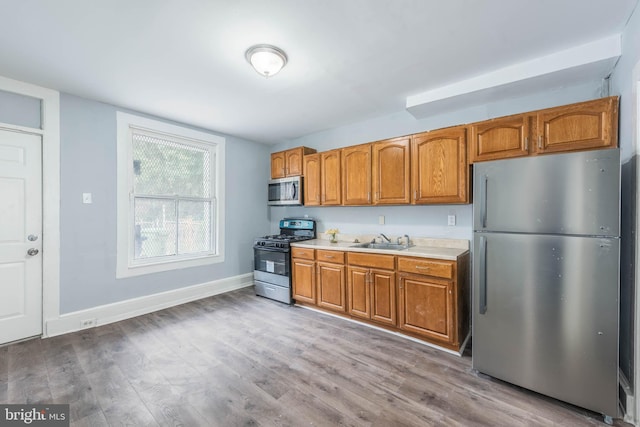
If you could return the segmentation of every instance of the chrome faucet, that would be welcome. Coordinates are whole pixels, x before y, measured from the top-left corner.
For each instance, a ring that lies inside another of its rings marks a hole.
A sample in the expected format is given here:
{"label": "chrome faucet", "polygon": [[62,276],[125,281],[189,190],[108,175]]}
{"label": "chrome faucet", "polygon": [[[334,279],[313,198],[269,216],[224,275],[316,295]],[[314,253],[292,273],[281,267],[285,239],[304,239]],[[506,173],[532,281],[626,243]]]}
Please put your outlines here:
{"label": "chrome faucet", "polygon": [[404,245],[408,247],[409,247],[410,243],[410,239],[408,235],[404,234],[406,235],[402,236],[398,236],[396,240],[397,240],[396,244],[401,245],[402,243],[403,237],[406,239],[406,243]]}
{"label": "chrome faucet", "polygon": [[391,243],[391,241],[387,236],[382,233],[379,234],[380,237],[384,238],[384,241],[385,239],[387,243]]}

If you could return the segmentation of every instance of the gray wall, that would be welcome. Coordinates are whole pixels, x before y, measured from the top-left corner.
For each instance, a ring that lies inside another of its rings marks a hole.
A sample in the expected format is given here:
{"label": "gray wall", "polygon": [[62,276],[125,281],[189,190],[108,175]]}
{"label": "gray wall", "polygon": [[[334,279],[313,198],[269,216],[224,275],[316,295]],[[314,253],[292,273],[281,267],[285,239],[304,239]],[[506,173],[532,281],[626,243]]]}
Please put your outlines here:
{"label": "gray wall", "polygon": [[[455,125],[469,123],[502,116],[597,98],[601,96],[601,81],[593,81],[584,84],[568,87],[557,88],[522,98],[508,99],[481,106],[461,109],[453,112],[418,120],[405,111],[388,116],[356,123],[350,125],[324,131],[281,143],[272,148],[272,152],[278,151],[298,146],[307,146],[322,151]],[[299,216],[308,215],[319,219],[318,230],[321,232],[327,229],[337,227],[345,234],[374,233],[380,232],[398,235],[407,233],[420,237],[439,237],[472,239],[472,205],[442,205],[438,206],[351,207],[322,207],[318,208],[290,207],[270,207],[271,232],[276,232],[278,228],[278,221],[285,216]],[[450,213],[457,216],[457,226],[447,226],[447,217]],[[385,215],[386,225],[378,225],[378,215]]]}
{"label": "gray wall", "polygon": [[621,200],[621,256],[620,311],[620,368],[635,389],[634,380],[635,370],[634,365],[635,327],[634,323],[636,311],[635,301],[636,287],[637,202],[638,162],[637,157],[638,147],[637,134],[638,130],[637,83],[640,79],[640,11],[637,7],[623,32],[622,43],[622,56],[611,78],[612,93],[620,95],[620,112],[619,135],[622,155]]}
{"label": "gray wall", "polygon": [[[252,266],[252,242],[255,237],[266,233],[269,229],[268,214],[265,200],[266,182],[269,176],[269,147],[260,144],[224,135],[226,139],[226,224],[225,263],[171,271],[117,280],[115,276],[116,268],[116,110],[127,111],[114,106],[61,93],[61,269],[60,312],[65,313],[251,272]],[[82,204],[82,192],[93,192],[93,204]]]}
{"label": "gray wall", "polygon": [[41,100],[24,95],[4,91],[0,90],[0,122],[20,126],[28,127],[37,129],[41,129]]}

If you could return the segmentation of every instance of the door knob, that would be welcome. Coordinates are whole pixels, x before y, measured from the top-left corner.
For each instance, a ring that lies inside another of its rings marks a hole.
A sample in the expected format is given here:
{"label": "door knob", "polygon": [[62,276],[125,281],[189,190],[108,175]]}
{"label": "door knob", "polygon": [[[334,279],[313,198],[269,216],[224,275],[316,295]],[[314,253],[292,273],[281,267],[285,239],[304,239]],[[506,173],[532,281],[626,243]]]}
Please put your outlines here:
{"label": "door knob", "polygon": [[30,241],[36,241],[38,238],[38,236],[36,235],[31,234],[26,238]]}
{"label": "door knob", "polygon": [[39,252],[39,250],[35,248],[30,248],[29,250],[28,248],[27,254],[30,256],[34,256],[38,254]]}

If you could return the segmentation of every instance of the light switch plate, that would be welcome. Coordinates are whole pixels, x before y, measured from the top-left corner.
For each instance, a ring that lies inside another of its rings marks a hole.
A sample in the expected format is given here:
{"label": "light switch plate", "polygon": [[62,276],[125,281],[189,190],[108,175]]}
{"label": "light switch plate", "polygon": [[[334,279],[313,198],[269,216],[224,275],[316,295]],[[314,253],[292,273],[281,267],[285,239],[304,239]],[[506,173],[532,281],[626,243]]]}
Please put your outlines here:
{"label": "light switch plate", "polygon": [[455,226],[456,224],[456,216],[454,215],[448,215],[448,226]]}
{"label": "light switch plate", "polygon": [[83,193],[82,196],[82,200],[84,204],[91,204],[92,202],[92,193]]}

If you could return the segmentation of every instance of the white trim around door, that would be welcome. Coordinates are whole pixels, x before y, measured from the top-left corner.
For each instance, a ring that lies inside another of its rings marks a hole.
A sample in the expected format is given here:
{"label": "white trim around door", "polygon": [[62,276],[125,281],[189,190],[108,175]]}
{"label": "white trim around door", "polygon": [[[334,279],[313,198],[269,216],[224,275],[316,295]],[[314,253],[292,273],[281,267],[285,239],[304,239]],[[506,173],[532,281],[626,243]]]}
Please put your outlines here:
{"label": "white trim around door", "polygon": [[0,76],[0,90],[21,95],[29,96],[41,100],[41,129],[0,123],[0,128],[42,135],[43,224],[42,251],[43,282],[42,313],[43,324],[42,333],[44,337],[49,336],[46,323],[57,320],[60,316],[60,165],[60,92]]}

